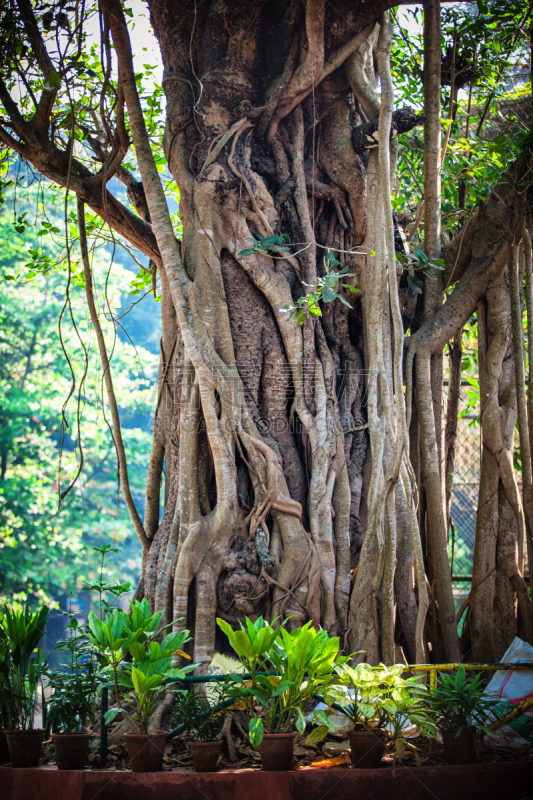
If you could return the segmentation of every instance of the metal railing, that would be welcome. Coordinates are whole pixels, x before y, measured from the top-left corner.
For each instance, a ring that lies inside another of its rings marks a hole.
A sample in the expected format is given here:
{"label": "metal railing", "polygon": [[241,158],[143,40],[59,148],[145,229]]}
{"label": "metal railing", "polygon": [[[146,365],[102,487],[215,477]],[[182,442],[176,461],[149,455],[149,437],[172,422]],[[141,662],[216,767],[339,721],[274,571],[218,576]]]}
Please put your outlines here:
{"label": "metal railing", "polygon": [[[492,672],[501,671],[533,671],[533,662],[509,664],[505,663],[489,664],[474,663],[456,664],[429,664],[407,665],[404,671],[415,673],[429,673],[430,690],[437,686],[438,672],[449,672],[457,670],[462,666],[467,671],[479,672],[484,671]],[[108,731],[104,716],[108,709],[108,689],[103,689],[101,695],[101,716],[100,755],[104,758],[108,753]],[[533,696],[522,704],[487,727],[493,730],[514,719],[533,706]],[[211,682],[221,682],[227,677],[222,674],[202,676],[186,676],[173,682],[185,685],[203,684]],[[171,739],[178,735],[183,729],[183,725],[168,732],[167,739]],[[222,707],[228,706],[234,703],[237,698],[233,697],[223,703]],[[343,708],[334,703],[333,708],[342,713]],[[247,673],[242,676],[245,680],[251,678],[251,674]],[[323,696],[315,695],[316,699],[323,701]],[[271,671],[270,675],[278,674]]]}

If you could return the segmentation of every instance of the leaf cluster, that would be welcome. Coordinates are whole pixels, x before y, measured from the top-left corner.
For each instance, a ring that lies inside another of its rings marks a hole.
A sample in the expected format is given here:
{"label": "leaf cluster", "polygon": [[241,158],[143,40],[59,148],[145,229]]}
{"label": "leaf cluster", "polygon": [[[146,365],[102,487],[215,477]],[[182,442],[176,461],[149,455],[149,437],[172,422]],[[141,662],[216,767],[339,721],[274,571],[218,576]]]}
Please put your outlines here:
{"label": "leaf cluster", "polygon": [[[147,733],[151,717],[160,700],[169,689],[171,683],[184,677],[186,673],[193,669],[194,665],[178,668],[172,666],[177,656],[189,658],[180,648],[189,640],[189,630],[183,630],[177,633],[169,633],[159,642],[160,635],[166,630],[176,624],[177,620],[161,627],[162,611],[151,614],[148,600],[130,602],[130,615],[126,614],[121,608],[106,613],[104,619],[99,619],[94,612],[90,612],[88,622],[88,636],[95,649],[96,657],[102,669],[102,688],[114,688],[118,705],[106,712],[106,723],[111,722],[119,713],[123,714],[137,733]],[[126,710],[121,701],[128,693],[132,694],[136,706],[135,710]]]}
{"label": "leaf cluster", "polygon": [[[228,637],[246,672],[250,673],[251,681],[239,675],[232,674],[238,693],[248,697],[251,712],[255,701],[260,704],[264,715],[267,732],[274,733],[288,731],[295,728],[302,734],[306,725],[303,711],[313,696],[341,682],[336,667],[347,662],[349,657],[339,657],[339,637],[330,638],[326,631],[314,629],[310,621],[300,628],[288,631],[285,620],[277,629],[267,624],[261,616],[253,623],[246,617],[246,626],[235,632],[225,620],[217,619],[218,624]],[[255,748],[259,745],[264,735],[264,725],[262,719],[254,715],[250,722],[250,741]],[[316,712],[325,724],[330,724],[324,712]],[[272,666],[276,674],[268,674]]]}
{"label": "leaf cluster", "polygon": [[234,696],[232,689],[234,685],[230,677],[225,675],[225,680],[214,685],[209,684],[205,692],[193,689],[186,690],[180,689],[175,692],[170,717],[175,726],[181,726],[187,740],[201,742],[212,742],[220,740],[224,719],[224,711],[229,699]]}
{"label": "leaf cluster", "polygon": [[69,620],[66,630],[67,636],[56,644],[56,650],[68,655],[68,660],[62,662],[57,669],[49,669],[47,676],[47,682],[52,691],[47,711],[48,723],[55,732],[75,733],[82,732],[88,723],[94,723],[98,684],[97,675],[97,665],[94,657],[91,643],[84,626],[80,626],[74,614],[70,611],[65,613]]}
{"label": "leaf cluster", "polygon": [[[343,267],[340,271],[335,271],[334,267],[342,266],[340,262],[335,258],[332,252],[328,251],[327,255],[324,259],[324,266],[325,272],[324,276],[318,278],[315,284],[311,285],[302,281],[303,285],[310,289],[306,294],[298,299],[294,305],[289,304],[280,310],[289,314],[289,318],[295,316],[299,325],[303,325],[308,315],[316,317],[322,317],[320,303],[332,303],[336,298],[351,310],[352,307],[339,290],[339,282],[353,276],[355,273],[348,273],[348,266]],[[340,287],[352,293],[357,293],[359,289],[348,283],[341,283]]]}
{"label": "leaf cluster", "polygon": [[[445,233],[458,233],[464,219],[489,193],[502,174],[516,158],[522,146],[522,131],[525,127],[527,97],[508,97],[521,83],[526,95],[530,91],[526,82],[529,43],[526,32],[531,26],[531,11],[526,4],[513,0],[485,0],[476,4],[455,4],[441,8],[442,42],[441,95],[443,134],[449,136],[442,172],[442,222]],[[420,110],[423,106],[423,64],[422,7],[395,12],[395,34],[391,55],[391,68],[399,104],[407,100]],[[396,188],[393,199],[394,210],[414,219],[423,199],[423,182],[424,144],[422,131],[416,129],[399,137],[400,146]]]}
{"label": "leaf cluster", "polygon": [[255,253],[261,253],[265,255],[275,255],[279,256],[290,252],[289,248],[286,244],[290,244],[290,238],[289,234],[264,236],[257,230],[252,238],[251,236],[252,247],[241,250],[237,255],[239,257],[244,257],[252,255]]}
{"label": "leaf cluster", "polygon": [[43,607],[33,613],[27,604],[21,609],[9,604],[4,604],[0,617],[0,685],[1,691],[0,712],[2,716],[1,722],[6,729],[32,729],[37,702],[37,690],[39,682],[46,669],[46,662],[43,661],[40,646],[48,617],[48,609]]}
{"label": "leaf cluster", "polygon": [[437,734],[435,724],[427,708],[428,691],[426,686],[416,677],[403,678],[402,674],[406,668],[401,664],[387,666],[382,663],[376,668],[364,663],[360,663],[355,667],[345,664],[339,668],[344,680],[344,685],[352,692],[347,694],[338,691],[325,693],[325,700],[330,706],[334,703],[342,708],[347,717],[353,721],[355,729],[364,730],[387,727],[395,744],[396,755],[401,762],[405,748],[414,749],[405,741],[404,730],[411,725],[415,725],[421,734],[435,738]]}
{"label": "leaf cluster", "polygon": [[407,282],[413,293],[422,294],[423,290],[423,280],[414,274],[416,271],[431,278],[436,278],[435,271],[442,271],[446,268],[443,259],[430,259],[418,245],[413,251],[407,254],[396,252],[396,259],[408,269]]}
{"label": "leaf cluster", "polygon": [[438,727],[442,729],[457,729],[457,735],[465,729],[478,729],[489,735],[494,735],[487,725],[487,718],[497,699],[486,694],[482,684],[483,676],[480,672],[474,677],[468,678],[465,669],[462,665],[457,671],[455,675],[439,672],[437,685],[432,691],[430,697],[432,711],[436,715]]}

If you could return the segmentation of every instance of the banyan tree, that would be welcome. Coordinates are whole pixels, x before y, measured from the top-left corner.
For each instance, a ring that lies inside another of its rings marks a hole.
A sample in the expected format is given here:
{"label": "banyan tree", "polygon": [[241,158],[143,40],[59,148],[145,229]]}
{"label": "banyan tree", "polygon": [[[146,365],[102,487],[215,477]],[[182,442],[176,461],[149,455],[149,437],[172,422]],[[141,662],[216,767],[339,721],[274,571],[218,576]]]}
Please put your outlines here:
{"label": "banyan tree", "polygon": [[[447,74],[452,107],[459,89],[474,80],[455,52],[441,52],[441,8],[436,1],[424,5],[423,108],[396,104],[391,52],[397,30],[388,0],[149,0],[149,14],[162,53],[165,129],[149,125],[127,25],[136,17],[118,1],[55,3],[5,0],[1,25],[5,46],[0,57],[1,143],[77,201],[77,223],[88,306],[101,357],[122,493],[144,556],[137,594],[194,633],[194,661],[205,666],[222,643],[216,617],[237,625],[245,617],[289,618],[294,627],[308,620],[341,637],[343,648],[372,663],[397,661],[402,646],[407,661],[496,659],[517,632],[530,639],[533,616],[524,575],[533,556],[533,512],[526,355],[522,314],[526,291],[528,347],[533,348],[533,296],[531,272],[529,148],[524,145],[449,236],[441,235],[441,173],[450,126],[442,127],[441,86]],[[117,237],[145,256],[161,297],[161,357],[144,515],[132,500],[109,353],[92,284],[86,217],[97,215]],[[465,630],[460,641],[449,560],[450,496],[456,440],[461,331],[476,314],[483,451],[473,576]],[[423,200],[415,222],[392,203],[401,138],[412,130],[423,140]],[[98,30],[93,79],[86,70],[87,24]],[[179,231],[165,196],[170,184],[179,190]],[[513,461],[517,418],[522,470],[518,481]],[[126,186],[128,201],[123,203],[111,189],[113,177]],[[159,140],[164,152],[164,183],[160,171]],[[418,262],[409,254],[419,240]]]}

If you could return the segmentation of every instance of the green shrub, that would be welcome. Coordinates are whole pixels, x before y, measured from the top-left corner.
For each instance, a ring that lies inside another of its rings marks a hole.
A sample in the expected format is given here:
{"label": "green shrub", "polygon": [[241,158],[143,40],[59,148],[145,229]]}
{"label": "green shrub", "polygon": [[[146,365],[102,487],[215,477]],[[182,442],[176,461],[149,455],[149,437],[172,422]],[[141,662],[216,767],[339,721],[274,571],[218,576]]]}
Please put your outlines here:
{"label": "green shrub", "polygon": [[228,700],[231,696],[230,680],[227,675],[223,682],[209,685],[205,693],[194,689],[184,690],[178,690],[175,695],[170,716],[174,726],[182,726],[184,734],[188,740],[200,742],[212,742],[220,740],[224,721],[224,710]]}
{"label": "green shrub", "polygon": [[[342,681],[336,669],[348,661],[348,657],[339,657],[339,637],[330,638],[326,631],[313,629],[310,622],[299,628],[289,631],[283,623],[277,630],[259,617],[254,623],[245,617],[246,629],[241,623],[241,629],[235,632],[225,620],[217,619],[218,624],[228,637],[245,671],[250,673],[251,680],[247,681],[241,676],[235,674],[231,676],[235,683],[235,694],[247,696],[252,717],[249,728],[251,744],[256,748],[263,739],[265,724],[253,711],[254,703],[259,703],[264,713],[266,728],[269,733],[280,733],[296,729],[303,734],[306,725],[303,711],[316,694],[321,694]],[[315,717],[328,727],[333,727],[324,711],[315,712]],[[272,667],[277,675],[268,675]]]}
{"label": "green shrub", "polygon": [[0,685],[2,689],[1,708],[4,726],[8,729],[32,729],[37,703],[37,691],[40,680],[47,668],[42,659],[40,644],[44,634],[49,611],[45,606],[34,612],[30,612],[28,602],[22,610],[8,604],[4,605],[0,618]]}
{"label": "green shrub", "polygon": [[[102,620],[90,611],[88,623],[88,636],[96,651],[96,657],[103,669],[102,688],[110,688],[115,690],[117,705],[106,712],[105,719],[108,724],[120,713],[127,719],[135,732],[147,735],[151,716],[175,680],[184,677],[195,665],[175,669],[172,665],[177,655],[189,658],[180,648],[189,640],[189,630],[167,634],[161,642],[157,641],[163,631],[173,626],[177,620],[161,627],[162,611],[151,614],[149,602],[145,600],[130,602],[130,616],[120,609],[109,611]],[[136,709],[126,711],[121,699],[131,692]]]}
{"label": "green shrub", "polygon": [[51,699],[48,704],[48,722],[54,732],[74,733],[81,732],[88,723],[95,723],[95,714],[96,696],[98,685],[96,673],[96,662],[92,645],[84,626],[79,626],[78,621],[72,613],[68,612],[69,622],[66,629],[68,637],[58,642],[56,649],[63,653],[68,653],[69,657],[66,663],[61,663],[57,669],[49,671],[47,676],[48,684],[52,691]]}
{"label": "green shrub", "polygon": [[472,678],[468,678],[465,669],[462,665],[455,675],[439,672],[436,687],[432,690],[430,699],[432,711],[437,718],[437,724],[440,729],[457,729],[457,736],[466,728],[471,729],[478,729],[492,736],[493,732],[488,728],[486,722],[488,713],[497,701],[497,698],[486,695],[482,685],[483,677],[481,673]]}

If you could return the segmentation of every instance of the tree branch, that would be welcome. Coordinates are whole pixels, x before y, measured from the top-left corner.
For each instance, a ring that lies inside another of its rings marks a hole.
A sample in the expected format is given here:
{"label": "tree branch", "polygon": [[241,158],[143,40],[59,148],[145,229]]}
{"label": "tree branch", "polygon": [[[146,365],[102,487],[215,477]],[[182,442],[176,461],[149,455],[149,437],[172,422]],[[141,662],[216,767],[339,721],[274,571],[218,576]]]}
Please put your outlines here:
{"label": "tree branch", "polygon": [[[372,22],[331,55],[324,64],[323,41],[320,46],[313,37],[314,46],[316,51],[312,60],[309,56],[299,68],[283,93],[270,123],[266,138],[268,145],[272,141],[280,121],[286,116],[314,90],[324,79],[345,62],[347,58],[357,50],[360,46],[371,34],[376,24]],[[320,60],[322,64],[321,68],[317,67]],[[309,53],[311,50],[311,39],[309,45]],[[314,3],[309,3],[309,8]]]}
{"label": "tree branch", "polygon": [[80,243],[83,262],[86,295],[92,324],[95,330],[103,371],[103,377],[111,413],[114,444],[116,449],[119,471],[119,479],[125,503],[134,527],[144,552],[148,552],[150,544],[132,497],[129,482],[126,456],[121,431],[120,419],[105,340],[99,319],[94,297],[91,268],[89,261],[85,221],[84,201],[78,198],[77,208]]}
{"label": "tree branch", "polygon": [[18,5],[27,35],[30,41],[34,55],[46,79],[54,67],[40,32],[31,4],[28,0],[18,0]]}
{"label": "tree branch", "polygon": [[[353,129],[352,134],[352,143],[356,153],[361,154],[366,150],[379,146],[379,138],[378,133],[379,119],[373,119]],[[422,114],[417,114],[411,108],[407,107],[393,112],[390,137],[392,139],[403,133],[407,132],[416,126],[424,124],[426,117]]]}
{"label": "tree branch", "polygon": [[12,98],[3,79],[0,76],[0,99],[11,120],[14,129],[19,136],[24,139],[25,138],[24,134],[27,127],[27,124],[19,110],[17,105]]}

